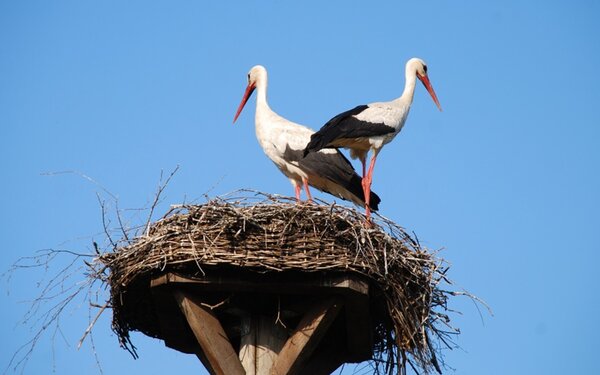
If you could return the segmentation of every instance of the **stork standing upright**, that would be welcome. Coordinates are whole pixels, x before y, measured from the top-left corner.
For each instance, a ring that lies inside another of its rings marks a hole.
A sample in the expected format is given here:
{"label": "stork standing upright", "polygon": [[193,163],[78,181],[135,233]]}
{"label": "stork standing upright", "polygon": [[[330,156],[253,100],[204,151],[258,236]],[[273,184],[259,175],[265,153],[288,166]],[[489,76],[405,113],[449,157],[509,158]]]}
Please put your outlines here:
{"label": "stork standing upright", "polygon": [[359,205],[369,205],[373,210],[377,210],[380,199],[375,193],[369,192],[369,200],[364,200],[364,191],[361,185],[361,177],[357,175],[348,159],[336,149],[325,149],[304,154],[304,150],[314,131],[304,126],[291,122],[272,111],[267,102],[267,71],[263,66],[257,65],[248,72],[248,85],[234,118],[234,124],[252,93],[257,90],[255,125],[256,136],[265,153],[290,180],[295,189],[296,200],[300,201],[300,192],[303,185],[309,202],[311,197],[308,185]]}
{"label": "stork standing upright", "polygon": [[[406,63],[405,72],[406,81],[402,95],[397,99],[387,102],[378,102],[365,105],[360,105],[348,111],[339,114],[331,119],[318,131],[312,135],[310,141],[304,151],[304,155],[308,155],[312,152],[333,147],[341,147],[350,149],[351,158],[357,158],[361,161],[363,178],[362,185],[366,199],[365,207],[367,220],[370,216],[369,193],[371,188],[373,171],[377,156],[383,146],[393,140],[396,135],[400,132],[407,118],[413,98],[417,78],[423,83],[440,111],[441,107],[427,75],[427,65],[422,59],[412,58]],[[366,159],[368,151],[373,151],[369,168],[366,172]]]}

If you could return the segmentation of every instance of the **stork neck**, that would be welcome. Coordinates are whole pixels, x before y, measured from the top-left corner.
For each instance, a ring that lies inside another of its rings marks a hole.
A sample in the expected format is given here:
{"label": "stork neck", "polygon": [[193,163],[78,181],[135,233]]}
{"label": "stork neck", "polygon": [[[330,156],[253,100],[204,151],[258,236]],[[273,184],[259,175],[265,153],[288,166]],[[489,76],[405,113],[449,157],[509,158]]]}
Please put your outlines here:
{"label": "stork neck", "polygon": [[258,119],[261,119],[268,115],[272,111],[268,105],[267,96],[267,88],[266,79],[262,79],[257,82],[256,87],[256,96],[257,94],[256,103],[256,123],[258,127],[260,122],[261,123],[263,122]]}
{"label": "stork neck", "polygon": [[256,115],[260,116],[259,112],[268,111],[270,110],[270,108],[267,101],[267,87],[266,82],[262,81],[258,81],[260,82],[257,82],[256,92],[257,96],[256,103],[257,108]]}
{"label": "stork neck", "polygon": [[406,102],[410,105],[411,104],[413,100],[416,83],[416,74],[414,73],[410,73],[407,71],[406,73],[404,90],[402,94],[397,100],[398,101]]}

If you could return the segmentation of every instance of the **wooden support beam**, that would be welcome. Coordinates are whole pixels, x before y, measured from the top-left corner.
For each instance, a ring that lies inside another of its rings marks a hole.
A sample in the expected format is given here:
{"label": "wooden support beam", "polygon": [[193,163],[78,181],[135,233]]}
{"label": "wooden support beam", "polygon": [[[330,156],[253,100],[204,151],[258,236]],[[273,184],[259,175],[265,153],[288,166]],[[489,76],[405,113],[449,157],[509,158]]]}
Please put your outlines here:
{"label": "wooden support beam", "polygon": [[301,371],[302,374],[319,375],[330,375],[339,367],[343,364],[349,361],[349,353],[341,347],[344,343],[338,338],[341,336],[345,336],[344,332],[340,332],[340,330],[345,330],[345,325],[337,322],[334,322],[329,328],[327,332],[318,345],[318,349],[314,351],[309,360]]}
{"label": "wooden support beam", "polygon": [[192,295],[181,290],[175,290],[173,293],[177,302],[196,338],[213,372],[218,375],[245,375],[245,371],[239,359],[219,321],[210,309],[204,306]]}
{"label": "wooden support beam", "polygon": [[207,358],[202,351],[199,351],[196,355],[203,365],[207,371],[210,375],[216,375],[215,371],[212,368],[210,363]]}
{"label": "wooden support beam", "polygon": [[295,375],[300,373],[313,352],[342,307],[341,299],[333,297],[322,301],[317,304],[305,314],[294,332],[284,345],[271,369],[271,375]]}
{"label": "wooden support beam", "polygon": [[324,292],[328,294],[353,295],[369,295],[369,290],[368,282],[364,281],[361,277],[354,275],[341,275],[322,277],[315,276],[309,280],[303,279],[274,279],[270,282],[266,283],[259,277],[248,275],[244,277],[233,277],[207,276],[196,278],[181,275],[174,273],[166,273],[151,280],[151,286],[153,288],[171,284],[180,284],[192,285],[199,290],[208,290],[212,292],[221,291],[227,291],[265,293],[288,293],[292,291],[296,294],[305,294],[312,295]]}
{"label": "wooden support beam", "polygon": [[239,357],[247,375],[269,375],[271,368],[288,337],[286,330],[283,326],[276,324],[276,320],[275,316],[261,315],[249,315],[242,318],[242,331]]}
{"label": "wooden support beam", "polygon": [[[160,323],[160,329],[166,344],[178,350],[197,355],[211,375],[230,374],[263,375],[293,375],[304,374],[327,375],[344,362],[358,362],[370,358],[372,351],[371,320],[369,306],[369,284],[362,277],[352,274],[317,275],[308,279],[295,274],[283,275],[255,275],[251,273],[227,273],[203,277],[191,277],[167,272],[151,280],[154,303]],[[273,323],[280,316],[274,317],[270,306],[280,298],[282,302],[282,310],[277,312],[287,324],[298,325],[290,338],[288,330]],[[226,307],[213,310],[206,304],[227,299]]]}
{"label": "wooden support beam", "polygon": [[249,313],[248,315],[241,318],[241,332],[240,343],[239,358],[244,368],[247,375],[256,375],[256,339],[257,333],[255,321]]}

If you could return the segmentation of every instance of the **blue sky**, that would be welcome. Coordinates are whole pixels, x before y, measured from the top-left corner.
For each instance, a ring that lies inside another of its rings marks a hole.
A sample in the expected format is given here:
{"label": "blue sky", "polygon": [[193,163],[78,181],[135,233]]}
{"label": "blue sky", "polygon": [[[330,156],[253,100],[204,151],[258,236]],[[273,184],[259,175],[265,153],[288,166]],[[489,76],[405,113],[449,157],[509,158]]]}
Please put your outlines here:
{"label": "blue sky", "polygon": [[[47,172],[76,171],[89,176],[118,197],[122,208],[140,208],[152,200],[160,172],[181,166],[166,192],[158,214],[173,204],[246,188],[293,196],[291,185],[263,154],[253,133],[254,99],[233,126],[232,120],[246,84],[246,72],[257,63],[269,69],[269,103],[283,117],[316,129],[334,115],[360,104],[393,99],[403,92],[405,61],[416,55],[428,63],[430,78],[444,111],[439,112],[423,87],[418,85],[413,106],[403,132],[380,153],[372,187],[382,198],[380,213],[417,234],[424,245],[438,250],[451,265],[450,278],[491,305],[495,316],[479,312],[469,300],[457,298],[451,306],[463,312],[453,320],[463,333],[456,339],[461,349],[445,352],[450,374],[600,374],[600,366],[595,359],[600,311],[597,275],[600,196],[600,117],[598,113],[600,50],[600,4],[593,1],[506,1],[494,3],[473,1],[385,2],[211,2],[24,1],[0,3],[0,157],[3,174],[0,195],[4,212],[0,235],[4,239],[0,270],[7,270],[16,259],[48,247],[90,252],[92,240],[102,241],[102,223],[96,192],[106,195],[99,186],[75,174],[42,175]],[[106,374],[195,372],[200,368],[197,359],[165,348],[162,342],[134,334],[141,358],[135,361],[119,347],[110,329],[110,314],[105,314],[95,326],[95,347]],[[98,372],[89,342],[79,351],[76,343],[87,326],[88,308],[82,297],[63,317],[63,334],[42,338],[24,374],[77,374]],[[32,337],[31,329],[18,323],[38,289],[35,282],[43,276],[39,271],[24,271],[0,283],[0,364],[4,369],[15,349]]]}

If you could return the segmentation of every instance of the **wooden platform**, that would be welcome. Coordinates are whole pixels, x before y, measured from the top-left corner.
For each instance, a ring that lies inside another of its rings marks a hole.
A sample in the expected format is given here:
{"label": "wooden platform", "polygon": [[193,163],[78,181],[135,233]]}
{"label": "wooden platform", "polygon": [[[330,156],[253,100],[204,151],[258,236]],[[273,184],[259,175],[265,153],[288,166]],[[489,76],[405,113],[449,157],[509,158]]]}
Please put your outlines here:
{"label": "wooden platform", "polygon": [[261,375],[308,374],[312,375],[329,374],[343,363],[364,361],[372,357],[372,327],[369,309],[369,283],[355,274],[287,273],[265,273],[238,272],[217,276],[189,277],[167,272],[151,280],[152,299],[160,325],[161,337],[169,347],[187,353],[196,354],[211,374],[234,375],[238,374]]}

